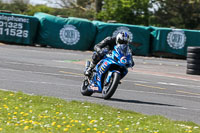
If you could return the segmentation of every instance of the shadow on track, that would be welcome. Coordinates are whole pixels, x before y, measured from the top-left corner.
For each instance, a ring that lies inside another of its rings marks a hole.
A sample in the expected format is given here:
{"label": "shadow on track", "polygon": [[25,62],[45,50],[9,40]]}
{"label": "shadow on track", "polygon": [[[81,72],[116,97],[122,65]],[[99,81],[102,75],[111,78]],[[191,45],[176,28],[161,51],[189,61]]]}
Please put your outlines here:
{"label": "shadow on track", "polygon": [[[181,106],[179,106],[173,105],[160,103],[150,102],[141,101],[137,100],[127,100],[115,98],[112,98],[107,101],[120,102],[127,103],[140,104],[153,105],[164,106],[179,107]],[[102,99],[102,97],[94,96],[91,97]]]}

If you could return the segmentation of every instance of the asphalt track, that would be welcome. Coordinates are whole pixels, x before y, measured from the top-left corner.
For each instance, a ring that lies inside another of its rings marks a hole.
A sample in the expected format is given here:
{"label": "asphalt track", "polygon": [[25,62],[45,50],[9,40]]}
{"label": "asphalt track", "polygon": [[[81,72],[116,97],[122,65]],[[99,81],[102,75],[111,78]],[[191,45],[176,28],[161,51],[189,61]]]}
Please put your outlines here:
{"label": "asphalt track", "polygon": [[145,57],[138,56],[134,57],[135,65],[134,69],[129,71],[128,75],[122,80],[122,84],[118,86],[118,88],[111,100],[104,100],[101,98],[101,94],[95,94],[90,97],[81,96],[80,88],[83,78],[84,61],[91,58],[91,52],[72,51],[59,49],[45,48],[24,46],[8,45],[0,44],[0,90],[20,91],[29,94],[58,97],[67,100],[87,101],[111,106],[127,110],[130,110],[150,115],[161,115],[173,120],[191,121],[200,124],[200,76],[188,75],[186,73],[186,60],[164,59],[161,58]]}

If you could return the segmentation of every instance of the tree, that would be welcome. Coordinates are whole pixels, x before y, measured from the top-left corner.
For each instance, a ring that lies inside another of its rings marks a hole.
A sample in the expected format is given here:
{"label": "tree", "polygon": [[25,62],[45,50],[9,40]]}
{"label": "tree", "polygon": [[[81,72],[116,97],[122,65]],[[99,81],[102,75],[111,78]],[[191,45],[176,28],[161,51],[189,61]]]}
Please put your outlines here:
{"label": "tree", "polygon": [[149,23],[148,18],[149,20],[150,13],[151,13],[148,8],[152,5],[151,4],[150,0],[104,0],[104,4],[102,8],[102,11],[98,14],[97,18],[104,21],[111,20],[115,20],[118,22],[130,24],[143,25],[148,25]]}
{"label": "tree", "polygon": [[[94,0],[61,0],[53,1],[47,0],[53,4],[58,6],[62,8],[56,10],[61,14],[58,15],[67,16],[65,17],[69,16],[85,18],[90,19],[94,19],[95,14],[94,9]],[[64,10],[65,12],[65,13],[63,12]]]}
{"label": "tree", "polygon": [[199,5],[200,7],[200,1],[198,0],[181,0],[181,3],[180,0],[169,0],[171,1],[165,0],[157,0],[157,3],[158,9],[155,13],[154,19],[155,23],[156,26],[173,27],[179,28],[196,29],[200,29],[200,23],[199,25],[200,20],[200,16],[199,14],[200,10]]}
{"label": "tree", "polygon": [[77,8],[82,10],[85,11],[88,9],[90,9],[91,6],[87,6],[90,5],[95,1],[93,0],[56,0],[58,1],[46,0],[49,2],[58,6],[62,8],[74,8],[78,9]]}
{"label": "tree", "polygon": [[56,9],[49,7],[48,7],[45,5],[38,5],[32,6],[34,5],[29,5],[28,8],[27,12],[26,10],[26,15],[30,15],[31,16],[35,14],[37,12],[43,12],[49,14],[56,15]]}
{"label": "tree", "polygon": [[98,14],[101,10],[103,5],[103,0],[95,0],[95,9]]}
{"label": "tree", "polygon": [[88,10],[95,9],[96,13],[97,12],[101,11],[103,0],[57,0],[59,1],[46,0],[49,2],[57,5],[62,8],[78,8],[84,11]]}
{"label": "tree", "polygon": [[29,0],[10,0],[10,1],[6,3],[2,2],[1,5],[1,9],[4,10],[9,10],[13,12],[13,13],[22,14],[23,14],[28,10]]}

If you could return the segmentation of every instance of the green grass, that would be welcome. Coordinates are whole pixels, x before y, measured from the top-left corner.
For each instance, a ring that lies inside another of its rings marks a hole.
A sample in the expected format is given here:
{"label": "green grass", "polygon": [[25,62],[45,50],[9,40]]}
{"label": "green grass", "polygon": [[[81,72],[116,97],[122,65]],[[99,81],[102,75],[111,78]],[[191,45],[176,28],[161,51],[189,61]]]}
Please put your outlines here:
{"label": "green grass", "polygon": [[74,133],[188,133],[200,133],[200,126],[191,122],[180,122],[172,121],[160,116],[149,116],[129,111],[126,111],[105,106],[84,102],[79,102],[75,101],[69,102],[56,98],[48,97],[36,96],[32,96],[21,93],[8,92],[4,91],[0,91],[0,132],[11,133],[19,133],[23,132],[42,133],[42,132],[47,133],[67,132]]}

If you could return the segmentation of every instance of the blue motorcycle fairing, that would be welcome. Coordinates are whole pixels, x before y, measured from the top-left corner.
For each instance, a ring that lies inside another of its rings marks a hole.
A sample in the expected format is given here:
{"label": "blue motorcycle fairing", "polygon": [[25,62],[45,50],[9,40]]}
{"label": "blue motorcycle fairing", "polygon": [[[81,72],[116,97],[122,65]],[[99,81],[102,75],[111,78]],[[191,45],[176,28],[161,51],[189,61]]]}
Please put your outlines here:
{"label": "blue motorcycle fairing", "polygon": [[[128,71],[126,67],[118,65],[120,64],[118,63],[114,60],[110,58],[106,58],[99,62],[95,68],[96,72],[97,72],[95,76],[94,77],[93,81],[96,81],[98,88],[99,86],[99,88],[98,92],[102,92],[102,82],[104,82],[104,81],[103,79],[102,81],[103,75],[104,77],[107,72],[108,71],[109,71],[108,74],[110,73],[110,74],[106,80],[109,81],[110,81],[110,79],[112,75],[112,73],[118,71],[121,75],[122,79],[128,72]],[[115,66],[119,68],[123,69],[123,73],[119,72],[121,71],[115,70],[111,70],[110,68],[111,66]],[[96,80],[95,79],[96,77]]]}
{"label": "blue motorcycle fairing", "polygon": [[[90,84],[88,90],[90,90],[94,92],[98,92],[101,93],[103,89],[102,87],[105,80],[107,85],[108,82],[109,83],[113,73],[116,72],[120,73],[121,77],[121,80],[128,72],[128,67],[130,67],[134,66],[129,64],[134,64],[134,62],[132,60],[132,55],[129,51],[128,53],[128,49],[119,46],[115,46],[114,51],[113,49],[112,53],[106,54],[106,56],[96,65],[93,75],[91,80],[90,78]],[[105,78],[104,80],[105,76],[107,76],[106,79]]]}
{"label": "blue motorcycle fairing", "polygon": [[[106,56],[109,58],[116,59],[115,61],[119,64],[118,65],[126,67],[125,66],[127,67],[126,64],[132,64],[133,63],[134,65],[134,62],[129,62],[127,61],[132,61],[132,55],[128,55],[124,56],[123,54],[118,54],[115,50],[114,52],[113,50],[112,55],[107,54]],[[130,67],[129,65],[128,67]],[[121,60],[118,60],[119,59]]]}

